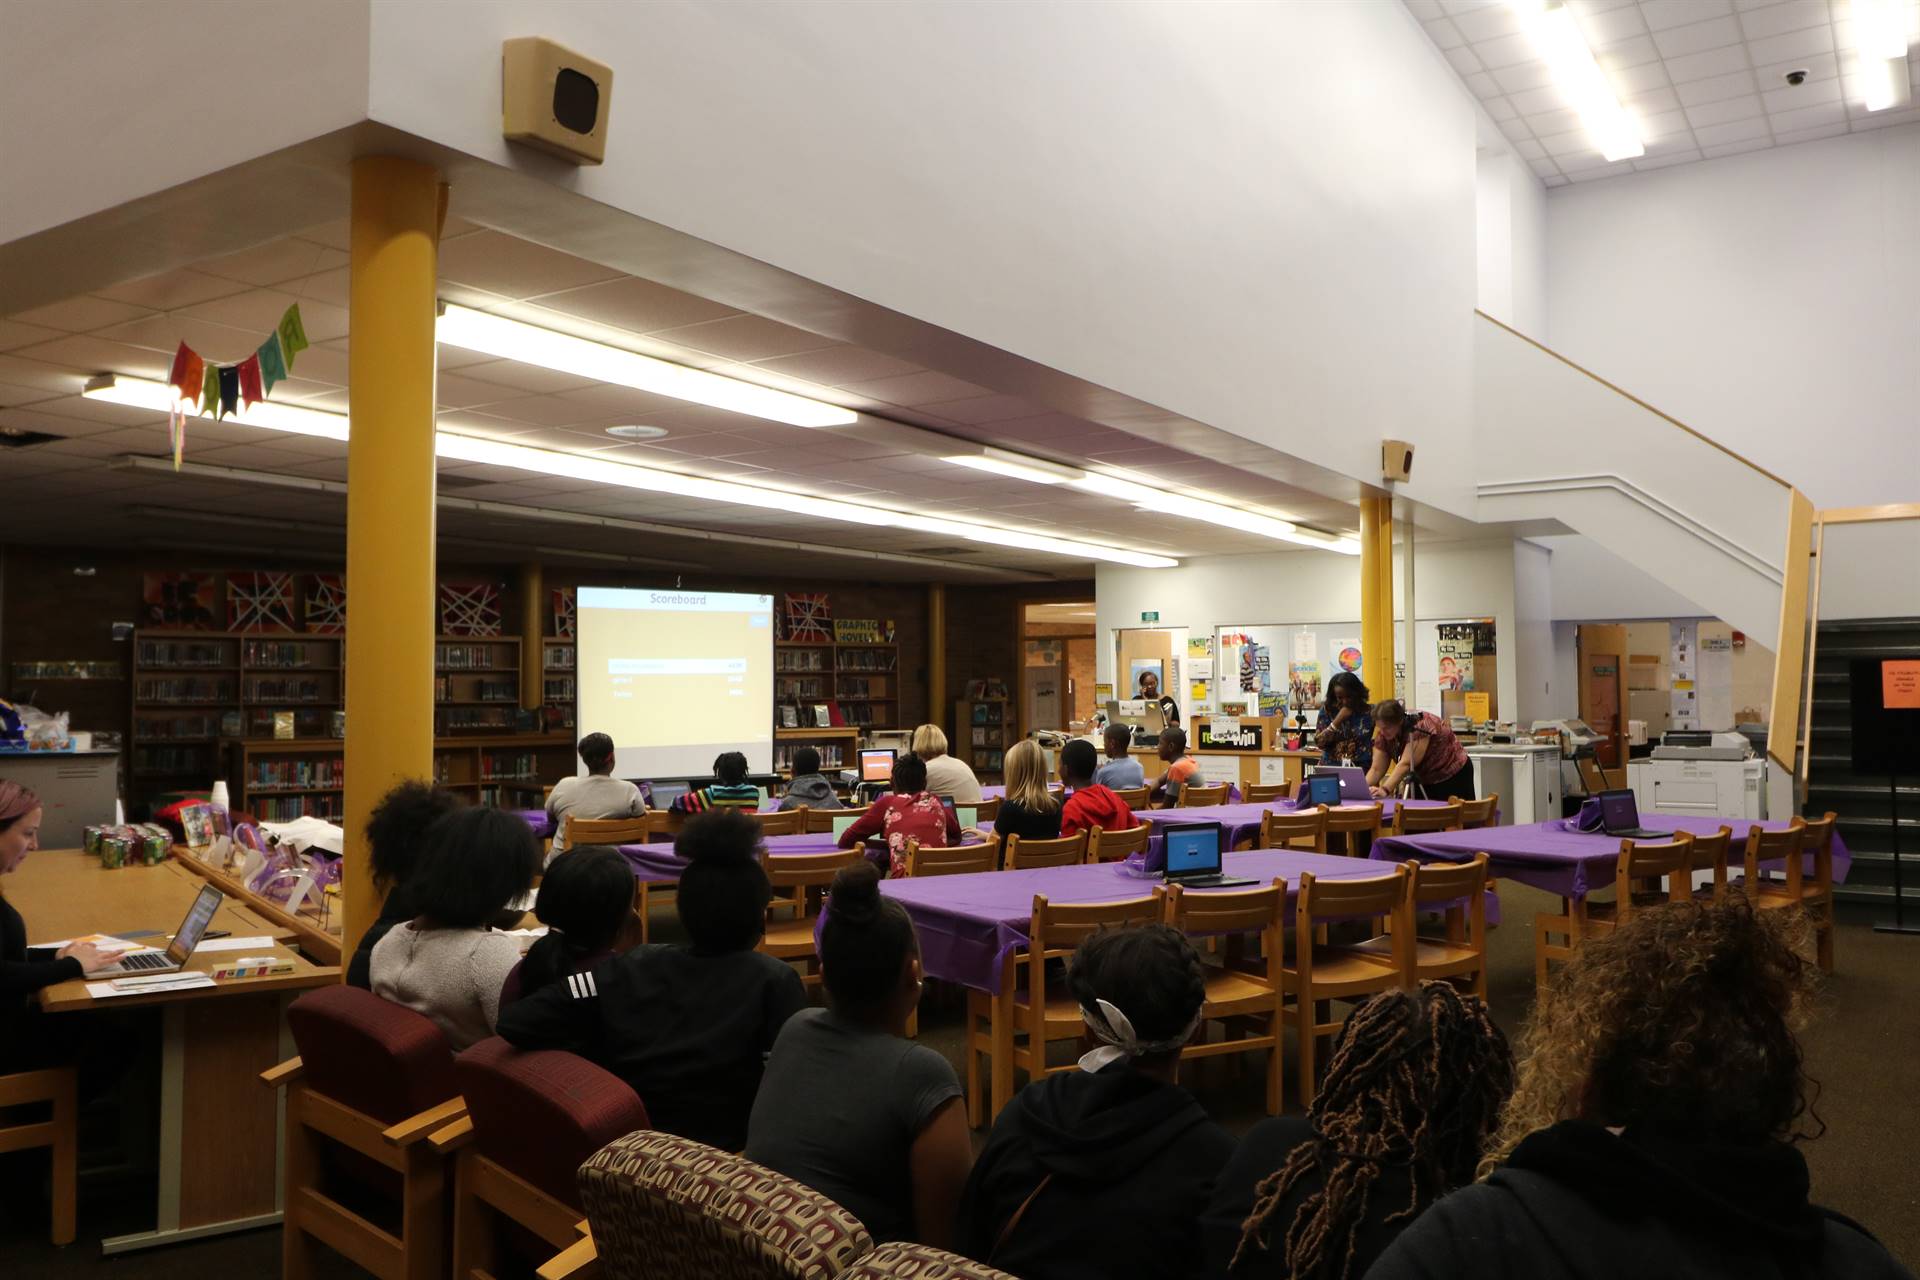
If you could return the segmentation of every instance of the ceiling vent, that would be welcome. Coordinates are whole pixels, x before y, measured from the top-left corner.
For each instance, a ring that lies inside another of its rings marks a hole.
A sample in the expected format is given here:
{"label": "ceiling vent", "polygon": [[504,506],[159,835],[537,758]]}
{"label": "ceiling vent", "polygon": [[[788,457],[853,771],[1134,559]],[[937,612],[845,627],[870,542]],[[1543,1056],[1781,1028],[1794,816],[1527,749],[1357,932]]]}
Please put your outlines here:
{"label": "ceiling vent", "polygon": [[0,427],[0,448],[21,449],[39,445],[62,438],[52,434],[13,427]]}

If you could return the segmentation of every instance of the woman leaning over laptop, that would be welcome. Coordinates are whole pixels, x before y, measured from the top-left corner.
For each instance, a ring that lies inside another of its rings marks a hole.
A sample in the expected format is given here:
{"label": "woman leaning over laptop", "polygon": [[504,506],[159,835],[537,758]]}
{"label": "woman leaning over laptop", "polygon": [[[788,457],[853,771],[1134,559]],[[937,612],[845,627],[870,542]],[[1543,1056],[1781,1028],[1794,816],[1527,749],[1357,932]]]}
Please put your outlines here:
{"label": "woman leaning over laptop", "polygon": [[[65,1056],[54,1039],[46,1035],[36,998],[39,991],[58,982],[80,978],[85,970],[100,966],[104,957],[91,943],[72,943],[60,949],[52,959],[28,959],[26,926],[19,912],[0,894],[0,1074],[55,1065]],[[0,876],[13,873],[37,847],[43,809],[36,794],[19,784],[0,779]]]}

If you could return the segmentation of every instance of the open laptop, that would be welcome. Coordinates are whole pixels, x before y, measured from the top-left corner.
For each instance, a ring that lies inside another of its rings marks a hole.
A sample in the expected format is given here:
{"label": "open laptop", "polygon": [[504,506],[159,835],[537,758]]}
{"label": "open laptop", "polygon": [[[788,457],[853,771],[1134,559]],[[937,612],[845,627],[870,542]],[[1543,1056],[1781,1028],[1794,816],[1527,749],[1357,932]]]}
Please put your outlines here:
{"label": "open laptop", "polygon": [[1366,771],[1354,766],[1317,766],[1309,776],[1309,780],[1330,775],[1338,779],[1339,786],[1338,799],[1330,803],[1353,802],[1367,803],[1373,799],[1367,781]]}
{"label": "open laptop", "polygon": [[942,797],[941,802],[946,811],[955,818],[956,824],[963,828],[973,827],[977,821],[977,808],[973,806],[957,806],[955,800],[950,797]]}
{"label": "open laptop", "polygon": [[1222,872],[1223,826],[1218,822],[1162,824],[1156,834],[1164,834],[1165,882],[1191,888],[1249,886],[1256,884],[1255,880],[1228,878]]}
{"label": "open laptop", "polygon": [[653,809],[666,809],[676,800],[685,795],[691,790],[691,783],[684,781],[654,781],[649,784],[649,807]]}
{"label": "open laptop", "polygon": [[1343,780],[1332,770],[1311,774],[1306,780],[1305,794],[1301,802],[1304,807],[1322,806],[1333,807],[1342,803]]}
{"label": "open laptop", "polygon": [[198,946],[211,924],[223,898],[221,890],[212,884],[201,889],[165,950],[141,948],[122,953],[111,963],[85,972],[88,978],[136,974],[161,974],[180,970]]}
{"label": "open laptop", "polygon": [[1636,840],[1665,840],[1673,838],[1674,832],[1641,828],[1634,791],[1627,789],[1603,791],[1599,796],[1602,828],[1607,835]]}

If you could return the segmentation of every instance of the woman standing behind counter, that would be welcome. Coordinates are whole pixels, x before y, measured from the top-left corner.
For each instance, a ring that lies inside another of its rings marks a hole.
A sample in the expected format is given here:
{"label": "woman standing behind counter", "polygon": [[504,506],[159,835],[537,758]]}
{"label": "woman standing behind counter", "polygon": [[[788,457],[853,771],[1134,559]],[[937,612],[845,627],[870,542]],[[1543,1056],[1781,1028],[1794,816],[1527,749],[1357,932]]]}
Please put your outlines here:
{"label": "woman standing behind counter", "polygon": [[1335,674],[1329,681],[1325,703],[1318,714],[1315,732],[1315,743],[1321,752],[1321,764],[1334,766],[1350,766],[1369,771],[1373,760],[1372,742],[1374,727],[1374,717],[1368,689],[1357,675],[1347,670]]}

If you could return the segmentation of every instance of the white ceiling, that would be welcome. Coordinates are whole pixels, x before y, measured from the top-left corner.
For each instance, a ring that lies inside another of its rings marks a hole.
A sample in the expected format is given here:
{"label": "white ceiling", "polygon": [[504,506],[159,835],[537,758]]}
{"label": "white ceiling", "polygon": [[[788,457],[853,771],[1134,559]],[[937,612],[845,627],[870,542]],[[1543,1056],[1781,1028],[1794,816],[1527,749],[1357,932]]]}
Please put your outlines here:
{"label": "white ceiling", "polygon": [[[443,298],[859,409],[861,423],[838,431],[797,428],[447,347],[440,348],[440,421],[451,427],[541,447],[600,453],[637,462],[1183,556],[1276,549],[1269,539],[1135,510],[1110,500],[947,465],[896,423],[1057,459],[1135,469],[1190,489],[1218,493],[1328,531],[1352,531],[1351,505],[968,383],[933,370],[747,313],[456,219],[450,219],[440,253]],[[293,548],[338,539],[342,494],[236,482],[229,469],[332,482],[346,479],[344,444],[200,420],[188,424],[188,476],[113,465],[127,455],[161,456],[167,449],[163,415],[81,398],[84,380],[108,372],[163,380],[180,340],[214,361],[241,360],[296,300],[312,343],[273,398],[339,412],[347,408],[347,231],[341,223],[0,319],[0,429],[48,432],[59,440],[0,455],[13,492],[35,498],[0,509],[0,538],[74,540],[71,524],[46,522],[47,504],[85,513],[84,526],[106,544],[197,535],[230,540],[234,517],[266,525],[261,536]],[[818,575],[940,577],[940,563],[1079,577],[1088,565],[1048,555],[614,488],[484,466],[442,463],[442,497],[836,547],[914,556],[910,562],[811,558]],[[443,509],[441,528],[524,556],[529,536],[541,544],[741,570],[744,545]],[[665,427],[670,435],[652,444],[618,443],[604,429],[629,422]],[[751,568],[807,557],[754,542]]]}
{"label": "white ceiling", "polygon": [[[1565,106],[1505,0],[1405,0],[1408,7],[1516,149],[1549,187],[1919,121],[1920,106],[1866,113],[1854,77],[1845,0],[1565,0],[1622,104],[1642,122],[1645,156],[1610,164],[1592,147],[1573,112]],[[1804,84],[1790,87],[1783,77],[1794,68],[1809,72]],[[1920,91],[1920,58],[1909,58],[1909,74]]]}

